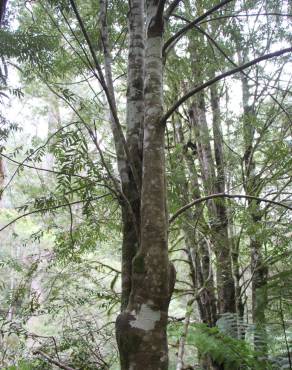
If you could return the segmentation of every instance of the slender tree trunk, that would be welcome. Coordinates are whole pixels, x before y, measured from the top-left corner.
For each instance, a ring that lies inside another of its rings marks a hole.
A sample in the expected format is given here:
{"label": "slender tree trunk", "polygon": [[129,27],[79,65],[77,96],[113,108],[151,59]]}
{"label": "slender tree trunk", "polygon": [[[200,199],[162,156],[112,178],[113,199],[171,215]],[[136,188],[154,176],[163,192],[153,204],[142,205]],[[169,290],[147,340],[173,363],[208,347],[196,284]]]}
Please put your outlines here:
{"label": "slender tree trunk", "polygon": [[[236,313],[235,286],[232,269],[231,256],[231,252],[232,250],[228,232],[228,221],[226,204],[226,200],[220,200],[215,203],[217,218],[215,229],[219,244],[217,247],[218,253],[218,257],[222,262],[222,270],[221,274],[223,274],[222,283],[222,295],[219,291],[219,309],[221,314],[227,312]],[[214,141],[215,163],[216,173],[215,192],[225,192],[225,166],[223,152],[223,140],[222,135],[220,110],[219,97],[216,84],[211,87],[211,104],[213,116],[213,135]]]}
{"label": "slender tree trunk", "polygon": [[[138,175],[141,181],[142,175],[142,149],[143,131],[144,109],[144,18],[144,2],[140,0],[133,0],[129,2],[129,41],[128,64],[127,104],[127,115],[126,119],[127,125],[127,141],[128,149]],[[123,206],[123,226],[122,267],[122,310],[126,309],[130,296],[132,281],[132,261],[139,248],[140,240],[140,235],[135,232],[132,217],[130,216],[128,206]],[[128,183],[124,184],[124,188],[137,221],[136,230],[140,231],[140,215],[141,189],[136,187],[131,171],[128,171]]]}
{"label": "slender tree trunk", "polygon": [[180,339],[178,352],[178,356],[176,370],[184,370],[184,359],[185,346],[188,333],[189,324],[190,324],[191,315],[193,311],[192,305],[194,300],[192,299],[187,303],[187,307],[185,316],[183,333]]}
{"label": "slender tree trunk", "polygon": [[[266,319],[265,310],[268,301],[267,296],[267,268],[263,262],[262,243],[252,237],[250,243],[251,251],[251,269],[253,274],[252,283],[252,313],[253,321],[255,325],[255,330],[254,343],[255,349],[261,352],[261,356],[266,357],[267,355],[267,342]],[[253,215],[253,222],[259,222]]]}
{"label": "slender tree trunk", "polygon": [[[201,228],[204,233],[210,231],[204,217],[202,205],[198,205],[194,210],[187,210],[184,215],[185,221],[182,226],[184,232],[187,251],[187,255],[190,266],[191,278],[193,285],[200,314],[201,321],[207,324],[211,327],[215,325],[217,318],[216,300],[213,273],[212,269],[210,252],[206,240],[202,235],[198,235],[197,229]],[[194,199],[198,199],[201,197],[196,167],[195,166],[193,154],[188,153],[181,124],[178,121],[177,125],[178,141],[185,149],[180,161],[182,166],[180,177],[181,181],[177,185],[184,205]],[[195,228],[195,223],[198,226]],[[187,176],[189,180],[188,185]]]}
{"label": "slender tree trunk", "polygon": [[[217,316],[217,311],[214,279],[211,262],[210,250],[204,234],[208,234],[210,231],[204,216],[203,211],[204,206],[199,205],[193,210],[187,210],[184,215],[184,222],[182,226],[185,237],[185,242],[188,260],[190,267],[190,275],[194,290],[194,295],[197,303],[201,321],[211,327],[216,326]],[[197,199],[201,197],[200,189],[196,167],[194,161],[194,153],[189,153],[184,138],[183,130],[180,121],[177,122],[176,129],[178,142],[185,148],[182,156],[180,162],[182,166],[180,173],[178,186],[183,204],[189,203],[191,199]],[[209,354],[198,354],[200,365],[204,370],[218,370],[222,368],[220,364],[213,363]],[[181,359],[178,359],[178,366],[182,365]],[[198,233],[199,228],[202,232]]]}
{"label": "slender tree trunk", "polygon": [[[143,1],[134,0],[129,3],[129,40],[127,94],[127,137],[126,144],[133,164],[141,182],[141,132],[143,121],[143,102],[144,48]],[[131,290],[132,278],[132,261],[138,250],[139,245],[140,215],[140,189],[133,176],[120,134],[113,116],[111,112],[110,118],[117,158],[119,175],[121,182],[121,190],[124,196],[120,199],[122,214],[122,232],[123,236],[122,247],[122,285],[121,308],[122,312],[127,307]],[[116,105],[112,74],[112,65],[111,48],[109,43],[107,19],[107,2],[103,0],[100,3],[100,9],[101,39],[104,53],[105,77],[113,106],[116,111]]]}
{"label": "slender tree trunk", "polygon": [[[225,183],[222,140],[220,129],[220,119],[219,100],[217,92],[214,87],[211,94],[211,100],[213,111],[213,125],[215,157],[214,162],[211,144],[211,140],[207,120],[205,96],[205,92],[199,92],[193,100],[189,113],[196,142],[198,158],[202,177],[203,189],[206,194],[213,194],[220,190],[225,190]],[[219,314],[236,312],[235,301],[235,288],[232,270],[231,257],[231,251],[228,234],[228,221],[225,200],[207,202],[208,214],[213,248],[216,258],[216,277],[218,297],[218,308]],[[198,46],[205,42],[199,34],[190,44],[190,51],[194,60],[192,67],[194,75],[193,78],[196,83],[202,83],[204,79],[200,65],[194,61],[200,60],[197,50]]]}
{"label": "slender tree trunk", "polygon": [[[250,235],[251,266],[252,282],[252,316],[255,327],[254,340],[254,346],[256,350],[260,352],[264,362],[267,357],[267,337],[266,326],[265,309],[267,305],[267,291],[266,291],[268,271],[266,265],[264,264],[263,247],[262,243],[256,235]],[[254,153],[253,146],[255,130],[253,124],[255,117],[254,107],[249,103],[250,97],[250,91],[247,77],[242,76],[241,80],[242,84],[242,93],[244,116],[243,124],[244,134],[244,157],[245,181],[244,186],[246,194],[258,196],[261,188],[260,179],[255,174],[256,163],[254,157]],[[259,202],[255,201],[249,201],[248,209],[250,214],[252,224],[255,228],[259,228],[263,215],[259,208]],[[240,50],[238,53],[240,62],[244,61],[246,57]]]}
{"label": "slender tree trunk", "polygon": [[[228,235],[228,223],[225,204],[221,200],[217,202],[212,201],[208,202],[208,210],[210,222],[211,237],[217,263],[217,275],[218,307],[220,315],[228,312],[235,313],[235,290],[231,264],[231,254]],[[199,94],[199,100],[193,102],[193,109],[190,111],[196,138],[196,142],[203,183],[206,194],[211,194],[216,192],[218,188],[214,163],[211,150],[210,139],[206,117],[205,99],[203,94]]]}

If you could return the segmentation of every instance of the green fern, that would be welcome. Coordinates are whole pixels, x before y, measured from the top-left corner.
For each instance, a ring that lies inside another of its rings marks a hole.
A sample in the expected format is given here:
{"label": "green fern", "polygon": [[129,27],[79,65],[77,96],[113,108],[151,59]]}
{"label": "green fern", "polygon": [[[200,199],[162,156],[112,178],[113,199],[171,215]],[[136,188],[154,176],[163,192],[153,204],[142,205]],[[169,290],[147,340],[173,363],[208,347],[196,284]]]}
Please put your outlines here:
{"label": "green fern", "polygon": [[218,327],[211,328],[203,324],[193,324],[189,331],[188,340],[188,344],[192,344],[196,346],[200,354],[209,356],[216,363],[224,366],[224,370],[247,369],[268,370],[272,369],[272,366],[266,363],[264,364],[258,360],[258,354],[252,350],[251,346],[245,341],[233,338],[221,332]]}

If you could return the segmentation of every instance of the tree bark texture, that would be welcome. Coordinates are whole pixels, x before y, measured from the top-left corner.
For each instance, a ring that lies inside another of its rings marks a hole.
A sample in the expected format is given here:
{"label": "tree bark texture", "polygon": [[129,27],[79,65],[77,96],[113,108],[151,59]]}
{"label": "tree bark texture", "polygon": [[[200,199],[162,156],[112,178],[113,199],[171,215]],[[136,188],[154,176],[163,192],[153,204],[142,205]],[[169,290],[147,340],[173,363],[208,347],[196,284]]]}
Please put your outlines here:
{"label": "tree bark texture", "polygon": [[[130,155],[141,183],[142,179],[142,151],[144,108],[144,43],[144,2],[140,0],[133,0],[129,2],[129,14],[128,18],[129,32],[128,72],[127,89],[127,110],[126,114],[127,132],[127,143]],[[139,234],[135,233],[132,217],[130,217],[128,206],[124,205],[122,210],[123,216],[123,235],[122,258],[122,310],[125,310],[128,304],[132,285],[132,262],[134,257],[138,250],[140,242],[140,215],[141,189],[136,187],[133,176],[128,166],[128,182],[124,184],[124,191],[128,199],[137,221],[136,228],[139,232]]]}
{"label": "tree bark texture", "polygon": [[169,303],[174,284],[174,270],[168,260],[168,218],[166,204],[166,191],[164,145],[165,127],[159,123],[163,112],[163,78],[162,49],[163,21],[161,3],[156,0],[147,0],[146,5],[146,38],[144,107],[143,152],[140,227],[141,232],[139,249],[132,262],[131,291],[129,300],[126,310],[117,317],[116,329],[122,370],[141,370],[168,370],[167,324]]}

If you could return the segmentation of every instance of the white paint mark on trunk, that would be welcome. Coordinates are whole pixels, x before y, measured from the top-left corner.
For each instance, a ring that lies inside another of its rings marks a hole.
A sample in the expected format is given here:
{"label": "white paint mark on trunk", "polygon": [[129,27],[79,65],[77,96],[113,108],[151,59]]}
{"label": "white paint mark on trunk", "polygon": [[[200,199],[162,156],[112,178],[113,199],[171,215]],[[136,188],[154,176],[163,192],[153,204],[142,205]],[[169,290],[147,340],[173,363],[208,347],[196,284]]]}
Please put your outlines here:
{"label": "white paint mark on trunk", "polygon": [[142,304],[141,307],[140,311],[135,315],[135,313],[134,312],[135,319],[131,321],[130,322],[131,327],[141,329],[147,331],[153,330],[155,328],[155,324],[159,321],[161,316],[160,311],[153,310],[150,306],[146,304]]}

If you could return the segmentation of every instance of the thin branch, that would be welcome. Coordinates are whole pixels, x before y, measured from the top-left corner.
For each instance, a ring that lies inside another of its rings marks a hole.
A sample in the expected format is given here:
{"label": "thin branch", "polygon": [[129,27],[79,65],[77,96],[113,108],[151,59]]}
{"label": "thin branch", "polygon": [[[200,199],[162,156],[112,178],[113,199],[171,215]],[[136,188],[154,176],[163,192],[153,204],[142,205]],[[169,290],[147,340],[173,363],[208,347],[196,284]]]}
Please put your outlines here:
{"label": "thin branch", "polygon": [[[42,3],[41,1],[39,2],[44,11],[46,12],[52,23],[56,28],[60,34],[71,48],[78,56],[87,68],[91,70],[94,76],[98,79],[98,77],[95,71],[94,67],[89,59],[87,54],[84,49],[80,44],[78,39],[76,40],[83,52],[85,57],[85,59],[84,60],[82,56],[83,55],[78,52],[65,34],[61,29],[58,24],[54,19],[54,18]],[[67,25],[70,27],[67,21],[62,12],[62,14]],[[72,35],[77,39],[76,38],[75,34]]]}
{"label": "thin branch", "polygon": [[69,203],[62,204],[50,207],[46,207],[41,209],[33,210],[29,212],[23,214],[17,217],[1,228],[0,227],[0,232],[4,230],[19,220],[30,215],[49,211],[54,210],[65,207],[90,201],[98,200],[111,195],[111,193],[108,193],[101,196],[87,199],[76,201]]}
{"label": "thin branch", "polygon": [[[219,45],[209,34],[199,27],[195,25],[194,26],[195,28],[206,37],[210,42],[214,44],[214,45],[217,49],[234,67],[238,67],[238,66],[225,52]],[[292,121],[291,118],[289,114],[285,108],[272,94],[268,93],[268,96],[277,104],[278,104],[281,109],[285,114],[292,125]],[[245,77],[254,82],[258,84],[257,80],[249,76],[249,74],[243,71],[240,71]],[[279,90],[282,90],[274,85],[272,88]],[[271,86],[268,84],[266,84],[266,88]],[[287,93],[286,90],[285,93]]]}
{"label": "thin branch", "polygon": [[40,171],[48,172],[53,174],[60,175],[65,175],[73,177],[76,177],[84,180],[88,180],[91,182],[93,181],[91,180],[86,177],[81,175],[68,173],[49,169],[35,166],[26,164],[15,160],[12,158],[8,156],[3,153],[0,153],[0,155],[13,163],[18,165],[18,171],[19,169],[19,168],[24,167]]}
{"label": "thin branch", "polygon": [[168,20],[172,14],[173,12],[177,7],[182,0],[173,0],[166,10],[165,9],[165,13],[164,17],[167,22]]}
{"label": "thin branch", "polygon": [[121,271],[109,265],[99,261],[93,261],[96,263],[101,266],[109,269],[114,272],[118,274],[121,274]]}
{"label": "thin branch", "polygon": [[244,64],[226,72],[217,76],[210,80],[192,89],[179,99],[177,101],[165,114],[162,118],[161,121],[162,124],[165,124],[168,118],[187,100],[194,95],[202,90],[223,79],[227,77],[242,71],[262,61],[274,58],[282,55],[288,53],[292,53],[292,47],[287,48],[271,53],[270,53],[254,59]]}
{"label": "thin branch", "polygon": [[47,86],[50,91],[67,104],[78,117],[88,132],[89,135],[97,149],[99,153],[101,160],[102,164],[106,170],[111,180],[112,180],[117,193],[117,194],[121,194],[121,192],[118,181],[117,180],[112,174],[109,169],[104,158],[102,151],[97,140],[97,138],[95,134],[91,128],[88,125],[73,104],[64,97],[61,95],[56,91],[40,76],[39,76],[43,83]]}
{"label": "thin branch", "polygon": [[199,23],[211,14],[234,0],[224,0],[194,20],[180,30],[168,40],[166,42],[163,47],[163,55],[165,55],[168,50],[166,50],[172,46],[170,45],[173,45],[189,30],[194,26],[192,25],[196,25]]}
{"label": "thin branch", "polygon": [[49,356],[45,353],[40,350],[37,350],[32,353],[35,355],[40,355],[50,363],[60,368],[60,369],[69,370],[75,370],[75,369],[64,364],[56,360],[55,360]]}
{"label": "thin branch", "polygon": [[72,206],[66,197],[64,197],[64,198],[67,203],[69,211],[70,217],[70,230],[69,228],[70,233],[71,243],[72,243],[71,247],[73,250],[75,243],[73,232],[74,217],[73,216]]}
{"label": "thin branch", "polygon": [[[109,176],[113,182],[117,195],[117,198],[120,199],[118,195],[122,195],[121,196],[127,204],[131,213],[134,223],[135,227],[137,225],[136,218],[129,201],[123,191],[120,187],[119,184],[115,178],[111,173],[108,166],[107,165],[101,149],[98,142],[97,138],[93,130],[89,127],[85,121],[74,106],[67,100],[52,88],[46,81],[42,79],[42,80],[46,85],[49,89],[51,91],[68,105],[78,117],[87,130],[93,142],[99,153],[101,160],[101,161]],[[136,232],[139,236],[138,232],[137,227],[134,228]]]}
{"label": "thin branch", "polygon": [[[277,193],[273,199],[273,200],[277,198],[277,196],[282,195],[283,195],[283,190],[285,190],[287,186],[289,186],[291,183],[291,178],[281,187],[282,188],[278,190]],[[271,204],[267,204],[267,205],[264,210],[265,211],[267,211],[270,205]],[[289,196],[292,194],[288,193],[288,198],[289,200]],[[286,198],[287,200],[287,197]]]}
{"label": "thin branch", "polygon": [[28,160],[35,154],[40,150],[46,147],[46,146],[50,141],[53,137],[66,128],[71,125],[74,124],[79,123],[77,122],[72,122],[70,123],[65,125],[61,127],[48,137],[45,143],[34,150],[25,158],[23,160],[19,165],[19,166],[15,171],[10,178],[8,182],[5,186],[1,191],[1,195],[6,190],[13,180],[17,173],[19,169],[19,167],[24,165],[24,161],[25,162]]}
{"label": "thin branch", "polygon": [[218,198],[227,198],[231,199],[238,198],[257,200],[257,201],[269,203],[286,208],[287,209],[292,210],[292,207],[286,204],[272,200],[267,199],[249,195],[235,194],[218,193],[216,194],[212,194],[195,200],[187,204],[181,208],[176,212],[173,215],[169,220],[169,224],[170,224],[179,216],[188,209],[195,205],[208,200]]}
{"label": "thin branch", "polygon": [[[202,24],[211,21],[213,21],[225,19],[229,18],[246,17],[250,17],[267,16],[271,16],[292,17],[292,14],[286,13],[288,14],[282,13],[273,12],[269,13],[265,13],[249,14],[233,14],[221,16],[220,17],[210,18],[199,23]],[[176,16],[178,15],[173,15]]]}
{"label": "thin branch", "polygon": [[[61,9],[61,13],[68,27],[71,32],[77,43],[81,49],[89,65],[91,70],[92,70],[94,75],[98,80],[100,83],[99,76],[97,76],[93,66],[88,56],[84,46],[82,44],[76,34],[71,25],[69,20],[67,18],[64,12]],[[66,41],[68,42],[67,39]],[[74,49],[73,50],[76,52]]]}
{"label": "thin branch", "polygon": [[[204,20],[199,23],[200,25],[208,22],[213,21],[231,18],[244,17],[249,17],[268,16],[287,17],[292,17],[292,12],[291,14],[287,13],[283,13],[271,12],[270,13],[266,13],[248,14],[231,14],[217,17],[206,19],[208,20]],[[172,17],[183,20],[184,22],[189,23],[193,22],[188,19],[178,14],[173,14]]]}

